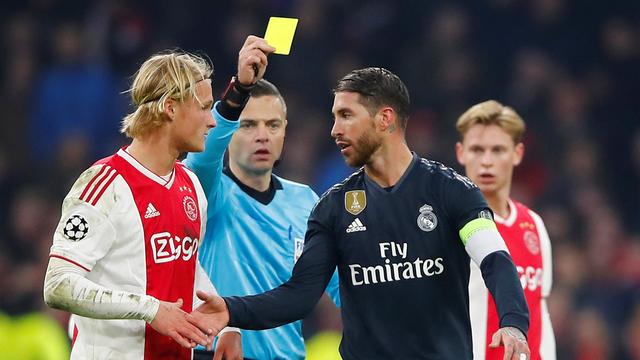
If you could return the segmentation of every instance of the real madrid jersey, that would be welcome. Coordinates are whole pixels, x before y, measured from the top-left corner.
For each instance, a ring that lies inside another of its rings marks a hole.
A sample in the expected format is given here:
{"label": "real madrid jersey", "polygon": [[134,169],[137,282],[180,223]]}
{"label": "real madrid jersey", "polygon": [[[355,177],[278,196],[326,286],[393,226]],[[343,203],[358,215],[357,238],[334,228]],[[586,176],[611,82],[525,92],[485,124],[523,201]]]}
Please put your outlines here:
{"label": "real madrid jersey", "polygon": [[305,316],[312,307],[331,276],[331,269],[338,264],[344,332],[340,348],[341,357],[348,359],[472,359],[472,345],[468,311],[468,286],[470,254],[480,264],[490,289],[495,293],[501,316],[501,326],[516,326],[526,334],[528,323],[526,306],[514,267],[491,219],[491,213],[481,193],[471,181],[439,163],[414,156],[412,162],[393,188],[383,188],[369,178],[362,169],[325,193],[314,209],[309,220],[304,251],[295,268],[292,278],[277,289],[257,296],[225,298],[230,312],[230,326],[253,328],[269,327]]}
{"label": "real madrid jersey", "polygon": [[[551,246],[548,234],[541,218],[534,212],[521,203],[509,200],[509,216],[504,219],[496,215],[495,220],[509,250],[517,269],[530,313],[530,323],[528,341],[531,354],[530,360],[556,360],[555,339],[546,302],[552,286],[552,269]],[[472,326],[474,353],[474,360],[503,360],[504,348],[488,348],[493,333],[498,330],[499,319],[494,300],[484,284],[480,270],[477,265],[471,262],[471,273],[469,285],[470,299],[470,313]]]}
{"label": "real madrid jersey", "polygon": [[[196,176],[178,162],[167,181],[148,170],[122,148],[115,155],[99,161],[81,175],[73,186],[63,203],[61,220],[55,232],[50,254],[52,258],[61,259],[86,271],[85,278],[105,289],[84,295],[83,299],[94,302],[98,308],[103,300],[106,306],[117,306],[116,291],[129,292],[132,302],[137,297],[149,295],[158,300],[173,302],[183,298],[183,311],[192,311],[198,272],[197,257],[199,245],[206,225],[206,199]],[[191,352],[168,337],[158,333],[143,320],[115,319],[104,320],[74,315],[75,327],[71,359],[191,359]],[[109,318],[108,314],[101,314],[105,318]]]}

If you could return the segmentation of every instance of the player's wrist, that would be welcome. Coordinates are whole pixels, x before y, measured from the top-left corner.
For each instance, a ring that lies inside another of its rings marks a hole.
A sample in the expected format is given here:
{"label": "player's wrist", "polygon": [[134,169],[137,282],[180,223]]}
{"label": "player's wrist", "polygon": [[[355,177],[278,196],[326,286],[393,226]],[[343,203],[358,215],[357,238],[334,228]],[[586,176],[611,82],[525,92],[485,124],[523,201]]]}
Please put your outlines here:
{"label": "player's wrist", "polygon": [[152,296],[146,296],[147,298],[144,302],[144,311],[141,312],[141,319],[150,324],[151,324],[156,317],[159,311],[160,307],[160,301]]}

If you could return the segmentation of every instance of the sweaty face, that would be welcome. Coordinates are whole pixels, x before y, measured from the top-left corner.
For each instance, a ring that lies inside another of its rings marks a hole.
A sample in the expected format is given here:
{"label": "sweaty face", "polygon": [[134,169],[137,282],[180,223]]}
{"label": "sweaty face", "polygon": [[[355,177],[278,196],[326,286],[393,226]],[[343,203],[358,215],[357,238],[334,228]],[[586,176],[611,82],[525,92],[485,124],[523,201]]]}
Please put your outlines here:
{"label": "sweaty face", "polygon": [[284,145],[286,121],[284,106],[278,97],[270,96],[251,97],[240,116],[240,127],[234,134],[229,146],[229,161],[235,164],[242,171],[249,175],[260,175],[272,170],[275,162],[279,159]]}
{"label": "sweaty face", "polygon": [[175,107],[175,116],[172,122],[172,136],[174,145],[179,152],[200,152],[204,150],[205,139],[209,130],[217,125],[211,113],[213,102],[211,85],[211,81],[207,79],[196,83],[196,92],[198,99],[192,97],[181,103],[177,103]]}
{"label": "sweaty face", "polygon": [[479,124],[471,127],[465,135],[463,141],[456,145],[456,152],[459,163],[465,167],[466,175],[477,184],[485,195],[491,195],[503,190],[509,190],[511,183],[513,168],[521,162],[524,149],[522,142],[516,145],[510,135],[497,125],[483,125]]}
{"label": "sweaty face", "polygon": [[373,155],[381,146],[381,140],[376,131],[374,118],[363,105],[359,102],[360,94],[353,92],[339,92],[335,94],[332,111],[334,118],[334,123],[331,134],[345,159],[346,163],[350,166],[355,167],[360,167],[370,162]]}

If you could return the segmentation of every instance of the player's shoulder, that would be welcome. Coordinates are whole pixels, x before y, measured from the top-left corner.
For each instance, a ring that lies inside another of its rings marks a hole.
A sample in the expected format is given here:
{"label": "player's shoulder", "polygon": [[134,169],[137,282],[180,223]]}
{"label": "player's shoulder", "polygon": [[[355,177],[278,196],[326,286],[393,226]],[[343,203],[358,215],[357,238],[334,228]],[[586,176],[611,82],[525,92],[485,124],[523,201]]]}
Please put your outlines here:
{"label": "player's shoulder", "polygon": [[334,212],[335,206],[339,206],[343,203],[344,195],[347,191],[360,190],[364,189],[364,168],[360,168],[342,181],[334,185],[328,189],[322,194],[312,210],[312,213],[319,217],[330,216]]}
{"label": "player's shoulder", "polygon": [[528,214],[534,221],[537,225],[538,226],[540,226],[544,224],[542,218],[537,212],[530,208],[526,205],[522,203],[512,200],[512,201],[518,209],[519,214]]}
{"label": "player's shoulder", "polygon": [[364,183],[364,168],[360,168],[340,182],[335,184],[324,192],[320,197],[319,202],[325,202],[332,201],[335,197],[341,198],[343,193],[353,190],[359,190],[363,189]]}
{"label": "player's shoulder", "polygon": [[95,205],[119,176],[118,168],[114,161],[114,156],[110,156],[97,161],[91,166],[81,173],[73,185],[69,193],[68,197],[73,197],[88,203]]}
{"label": "player's shoulder", "polygon": [[75,208],[79,205],[87,206],[97,209],[103,213],[108,214],[123,193],[130,193],[128,186],[122,177],[119,171],[119,167],[115,156],[110,156],[99,160],[82,172],[70,189],[65,199],[63,206],[63,211],[66,209]]}
{"label": "player's shoulder", "polygon": [[452,168],[440,162],[434,160],[423,158],[418,158],[417,168],[419,172],[429,178],[432,185],[436,186],[440,185],[446,187],[457,187],[462,186],[468,189],[472,189],[477,188],[477,185],[466,176],[462,175]]}

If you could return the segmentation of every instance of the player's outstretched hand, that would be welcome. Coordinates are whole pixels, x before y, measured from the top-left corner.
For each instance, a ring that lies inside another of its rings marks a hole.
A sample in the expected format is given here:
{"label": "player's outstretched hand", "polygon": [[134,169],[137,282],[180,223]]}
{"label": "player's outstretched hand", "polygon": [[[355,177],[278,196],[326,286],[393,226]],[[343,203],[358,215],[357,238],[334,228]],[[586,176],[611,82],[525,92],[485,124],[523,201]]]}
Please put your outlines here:
{"label": "player's outstretched hand", "polygon": [[237,77],[239,83],[248,86],[254,84],[264,76],[268,62],[266,56],[275,51],[275,48],[271,46],[262,38],[252,35],[248,36],[239,52],[238,62]]}
{"label": "player's outstretched hand", "polygon": [[[229,313],[225,301],[220,296],[213,294],[209,294],[203,291],[199,290],[196,293],[199,299],[205,301],[193,311],[188,318],[191,323],[201,329],[211,330],[211,335],[216,335],[229,323]],[[211,349],[211,343],[206,349]]]}
{"label": "player's outstretched hand", "polygon": [[504,327],[495,332],[492,337],[492,341],[489,345],[489,347],[494,348],[504,345],[504,356],[503,360],[530,360],[530,352],[525,335],[518,329],[514,327]]}
{"label": "player's outstretched hand", "polygon": [[233,331],[229,331],[219,336],[217,341],[213,360],[242,360],[243,358],[242,344],[241,333]]}
{"label": "player's outstretched hand", "polygon": [[160,305],[157,313],[150,325],[157,331],[162,334],[170,337],[182,346],[188,348],[193,348],[198,344],[206,347],[211,345],[213,336],[210,337],[187,320],[188,314],[181,309],[183,303],[183,299],[178,299],[175,303],[160,301]]}

